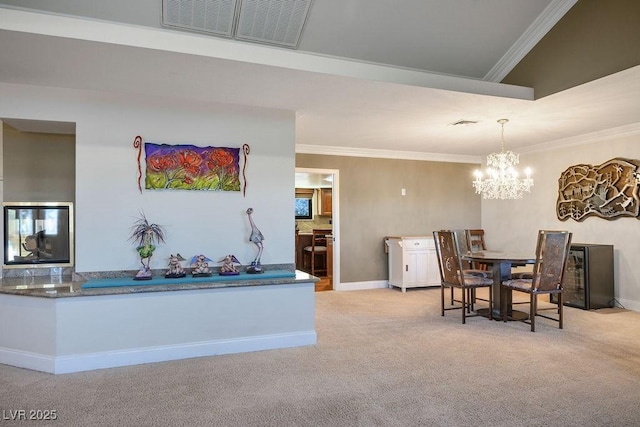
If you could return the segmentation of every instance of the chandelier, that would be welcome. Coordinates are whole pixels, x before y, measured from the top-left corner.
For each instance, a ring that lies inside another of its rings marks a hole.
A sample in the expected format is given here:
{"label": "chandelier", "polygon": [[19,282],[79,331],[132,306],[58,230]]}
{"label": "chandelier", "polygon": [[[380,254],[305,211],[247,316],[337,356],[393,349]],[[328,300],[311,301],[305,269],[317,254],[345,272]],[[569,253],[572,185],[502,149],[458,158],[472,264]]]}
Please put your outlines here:
{"label": "chandelier", "polygon": [[515,168],[519,161],[519,154],[509,151],[505,151],[504,132],[504,124],[508,122],[508,119],[501,119],[496,122],[501,123],[502,129],[501,153],[492,153],[487,156],[487,165],[486,178],[483,177],[483,173],[478,170],[475,171],[473,185],[477,193],[482,195],[484,199],[517,199],[522,198],[523,192],[529,192],[533,184],[533,180],[530,176],[531,172],[528,167],[525,171],[526,178],[518,178],[518,173]]}

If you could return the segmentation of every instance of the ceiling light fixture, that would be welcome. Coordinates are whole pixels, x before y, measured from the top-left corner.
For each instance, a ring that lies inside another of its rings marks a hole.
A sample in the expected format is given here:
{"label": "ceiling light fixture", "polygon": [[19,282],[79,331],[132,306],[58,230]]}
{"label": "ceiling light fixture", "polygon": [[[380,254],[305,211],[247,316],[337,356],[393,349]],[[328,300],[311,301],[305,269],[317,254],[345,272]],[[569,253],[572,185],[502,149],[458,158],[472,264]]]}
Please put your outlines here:
{"label": "ceiling light fixture", "polygon": [[492,153],[487,156],[487,169],[486,173],[487,177],[483,179],[483,173],[479,170],[475,171],[473,185],[477,193],[482,195],[484,199],[517,199],[522,198],[523,192],[530,192],[534,180],[530,177],[531,171],[528,167],[525,171],[526,177],[522,179],[518,178],[518,173],[515,168],[519,161],[519,154],[509,151],[505,151],[504,130],[504,126],[508,119],[501,119],[497,121],[502,126],[501,153]]}

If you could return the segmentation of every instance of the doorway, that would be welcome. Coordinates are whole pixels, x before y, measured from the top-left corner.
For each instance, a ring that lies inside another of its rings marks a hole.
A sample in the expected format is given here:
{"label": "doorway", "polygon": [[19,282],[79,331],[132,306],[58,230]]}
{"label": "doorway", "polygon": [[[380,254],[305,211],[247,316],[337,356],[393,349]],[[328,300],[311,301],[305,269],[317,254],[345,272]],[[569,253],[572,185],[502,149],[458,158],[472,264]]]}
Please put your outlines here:
{"label": "doorway", "polygon": [[[327,277],[321,277],[320,289],[336,290],[339,286],[340,280],[340,268],[339,207],[339,171],[334,169],[296,168],[295,189],[313,189],[314,211],[314,218],[296,220],[297,229],[299,233],[307,233],[317,224],[323,228],[331,228],[332,233],[327,245]],[[330,196],[331,209],[327,210],[327,202],[326,198],[327,192],[321,189],[330,189]],[[296,261],[299,261],[297,254],[299,249],[296,249]]]}

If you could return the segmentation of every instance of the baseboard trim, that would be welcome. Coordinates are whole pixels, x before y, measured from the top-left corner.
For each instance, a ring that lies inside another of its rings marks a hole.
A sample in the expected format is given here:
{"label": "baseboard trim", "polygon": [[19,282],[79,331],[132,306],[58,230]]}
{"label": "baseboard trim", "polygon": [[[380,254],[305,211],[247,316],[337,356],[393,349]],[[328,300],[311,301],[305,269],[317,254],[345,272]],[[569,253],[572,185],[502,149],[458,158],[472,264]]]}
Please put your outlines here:
{"label": "baseboard trim", "polygon": [[615,298],[617,303],[616,306],[620,306],[628,310],[636,311],[640,312],[640,301],[628,299]]}
{"label": "baseboard trim", "polygon": [[305,331],[297,333],[282,334],[203,342],[147,348],[143,348],[56,357],[4,348],[0,348],[0,363],[19,367],[56,374],[60,374],[141,364],[210,356],[313,345],[317,344],[317,335],[315,331]]}

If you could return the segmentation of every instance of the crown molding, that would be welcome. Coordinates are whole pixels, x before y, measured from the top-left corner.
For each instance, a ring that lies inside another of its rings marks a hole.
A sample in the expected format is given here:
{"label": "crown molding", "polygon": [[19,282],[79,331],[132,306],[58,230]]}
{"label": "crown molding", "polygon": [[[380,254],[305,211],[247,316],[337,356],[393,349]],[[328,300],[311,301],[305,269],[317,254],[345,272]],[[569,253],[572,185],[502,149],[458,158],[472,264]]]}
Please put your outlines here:
{"label": "crown molding", "polygon": [[636,136],[640,136],[640,122],[632,124],[589,133],[547,142],[530,146],[519,150],[520,153],[531,153],[555,150],[555,149],[567,147],[585,145],[600,142],[604,142],[609,140]]}
{"label": "crown molding", "polygon": [[[340,156],[410,160],[478,164],[482,164],[486,157],[480,156],[474,156],[404,151],[328,146],[296,144],[295,149],[295,154],[306,154]],[[627,137],[640,136],[640,122],[632,124],[604,130],[546,142],[519,149],[519,154],[549,151],[561,148],[588,144]]]}
{"label": "crown molding", "polygon": [[389,150],[328,146],[296,144],[295,149],[295,154],[308,154],[355,157],[394,159],[406,160],[429,161],[456,163],[482,164],[484,158],[480,156],[457,155],[449,154],[418,152]]}
{"label": "crown molding", "polygon": [[486,75],[483,80],[497,83],[503,80],[510,71],[514,68],[572,7],[576,4],[578,0],[553,0],[544,10]]}

